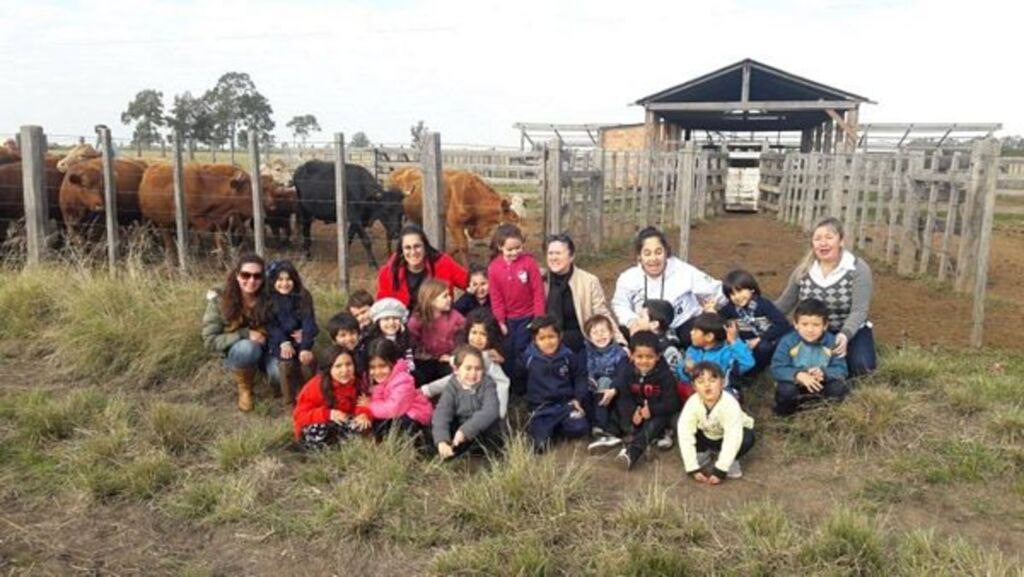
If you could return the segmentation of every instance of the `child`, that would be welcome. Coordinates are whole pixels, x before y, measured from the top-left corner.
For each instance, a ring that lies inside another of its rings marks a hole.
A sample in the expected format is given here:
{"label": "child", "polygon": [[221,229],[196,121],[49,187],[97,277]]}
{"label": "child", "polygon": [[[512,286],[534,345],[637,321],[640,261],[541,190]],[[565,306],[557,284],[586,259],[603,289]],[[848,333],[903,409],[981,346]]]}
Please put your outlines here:
{"label": "child", "polygon": [[351,435],[368,430],[371,425],[371,418],[361,381],[357,376],[354,357],[351,351],[338,345],[332,345],[327,352],[322,370],[305,384],[298,396],[293,415],[295,439],[301,441],[304,448],[313,449],[335,444]]}
{"label": "child", "polygon": [[719,313],[726,320],[736,319],[740,337],[752,351],[755,361],[754,367],[749,375],[756,375],[768,367],[779,340],[792,329],[786,318],[771,301],[763,297],[756,279],[749,273],[743,270],[735,270],[730,272],[723,278],[722,291],[730,301],[720,309]]}
{"label": "child", "polygon": [[588,395],[587,379],[585,365],[581,356],[575,354],[561,342],[561,331],[557,320],[548,314],[534,318],[529,327],[533,340],[519,360],[520,370],[526,377],[526,397],[530,412],[528,431],[535,451],[542,452],[548,448],[553,439],[560,435],[570,439],[585,436],[589,428],[583,406]]}
{"label": "child", "polygon": [[361,378],[365,377],[366,365],[366,341],[363,337],[363,333],[358,320],[355,316],[347,312],[343,312],[335,315],[329,319],[326,326],[331,342],[348,350],[353,353],[356,369],[356,374]]}
{"label": "child", "polygon": [[491,244],[492,260],[488,268],[488,278],[493,314],[506,338],[505,371],[512,379],[513,387],[521,393],[524,378],[514,372],[518,365],[518,358],[530,344],[529,325],[533,318],[544,314],[546,305],[543,284],[538,265],[532,256],[523,252],[524,236],[516,225],[505,223],[497,227]]}
{"label": "child", "polygon": [[794,312],[794,323],[796,331],[788,334],[780,340],[771,363],[771,373],[777,384],[774,412],[781,416],[789,415],[795,412],[803,402],[812,398],[822,398],[835,401],[842,401],[848,392],[846,381],[848,370],[845,359],[834,354],[835,336],[827,331],[828,309],[822,301],[815,299],[807,299],[798,304]]}
{"label": "child", "polygon": [[719,314],[707,312],[701,314],[695,319],[690,333],[692,344],[687,350],[684,362],[684,372],[678,375],[681,380],[691,383],[693,372],[698,362],[709,361],[718,365],[722,370],[725,382],[725,390],[739,399],[739,392],[733,385],[730,378],[733,373],[741,375],[749,371],[754,365],[754,359],[750,350],[738,337],[736,325],[732,321],[727,327],[724,320]]}
{"label": "child", "polygon": [[429,278],[423,281],[418,291],[416,310],[408,325],[410,339],[414,343],[417,361],[414,376],[418,384],[428,383],[451,373],[451,354],[455,347],[455,334],[465,326],[465,318],[458,312],[452,310],[452,301],[447,282]]}
{"label": "child", "polygon": [[591,415],[591,433],[595,440],[588,446],[588,451],[603,447],[612,447],[621,443],[621,439],[608,432],[610,407],[615,395],[614,384],[616,376],[629,362],[628,355],[621,345],[613,340],[616,328],[608,317],[596,314],[585,322],[584,331],[587,337],[585,344],[586,364],[591,396],[588,408]]}
{"label": "child", "polygon": [[485,452],[500,451],[504,445],[503,431],[499,415],[498,397],[494,381],[484,374],[484,361],[482,353],[471,345],[461,345],[453,352],[454,374],[449,377],[432,418],[433,439],[440,457],[447,459],[463,454],[475,447]]}
{"label": "child", "polygon": [[619,427],[621,434],[633,436],[627,446],[622,448],[616,457],[629,471],[646,452],[649,445],[662,437],[665,428],[670,427],[673,416],[681,408],[676,386],[676,379],[659,352],[659,337],[651,331],[640,331],[631,337],[630,344],[632,366],[621,372],[616,385],[617,406],[619,415]]}
{"label": "child", "polygon": [[469,283],[466,292],[454,303],[454,309],[464,316],[468,316],[470,312],[479,308],[484,308],[490,311],[491,306],[490,301],[487,269],[477,264],[472,264],[469,270]]}
{"label": "child", "polygon": [[394,342],[384,337],[371,342],[368,348],[368,373],[371,384],[368,409],[374,420],[373,429],[375,435],[379,440],[393,427],[413,435],[426,431],[425,427],[430,423],[433,409],[429,401],[416,391],[414,381],[409,369],[408,361],[404,359],[402,349]]}
{"label": "child", "polygon": [[351,293],[348,300],[347,305],[348,312],[358,319],[360,330],[364,332],[368,330],[372,322],[370,310],[374,303],[374,299],[369,292],[363,289],[359,289]]}
{"label": "child", "polygon": [[291,262],[285,260],[272,262],[267,269],[272,288],[267,325],[268,337],[268,348],[272,359],[268,374],[279,376],[280,390],[289,404],[294,405],[296,395],[303,382],[302,365],[309,366],[316,362],[312,350],[314,341],[318,332],[311,294],[304,287],[297,271]]}
{"label": "child", "polygon": [[[648,323],[651,331],[657,335],[659,339],[658,347],[664,360],[674,375],[682,374],[684,367],[684,356],[679,349],[680,345],[676,331],[670,329],[674,319],[674,308],[669,301],[658,299],[647,299],[637,317]],[[666,427],[662,436],[656,442],[657,449],[668,450],[673,446],[674,427]],[[681,403],[685,401],[692,393],[689,384],[681,379],[677,379],[677,393]]]}
{"label": "child", "polygon": [[[468,344],[482,353],[485,373],[495,382],[499,403],[499,415],[502,420],[506,419],[510,382],[500,365],[504,358],[501,354],[502,346],[501,334],[496,322],[488,309],[480,308],[474,310],[467,316],[465,328],[456,335],[456,341],[457,345]],[[441,378],[420,388],[421,392],[428,398],[434,398],[441,394],[447,384],[447,378]]]}
{"label": "child", "polygon": [[[723,395],[724,375],[718,364],[704,361],[695,365],[692,371],[695,394],[686,402],[678,423],[678,434],[680,450],[686,473],[699,482],[717,486],[725,478],[740,478],[743,474],[738,460],[751,449],[755,441],[752,418],[742,411],[738,401],[732,395]],[[710,460],[710,452],[717,452],[717,459],[709,474],[702,470]]]}
{"label": "child", "polygon": [[369,343],[382,338],[395,342],[408,362],[410,371],[415,370],[414,354],[412,342],[405,325],[408,318],[408,311],[401,301],[394,298],[386,297],[374,303],[370,312],[372,324],[366,334],[365,342]]}

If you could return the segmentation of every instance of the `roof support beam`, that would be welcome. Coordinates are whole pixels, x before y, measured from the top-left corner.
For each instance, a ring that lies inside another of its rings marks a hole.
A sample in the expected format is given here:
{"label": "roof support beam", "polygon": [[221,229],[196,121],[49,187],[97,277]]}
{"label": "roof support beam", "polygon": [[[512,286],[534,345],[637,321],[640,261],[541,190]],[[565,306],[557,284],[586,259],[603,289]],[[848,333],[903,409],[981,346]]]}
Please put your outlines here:
{"label": "roof support beam", "polygon": [[749,100],[751,69],[751,64],[749,60],[744,62],[742,70],[742,84],[740,101],[745,103],[749,101]]}
{"label": "roof support beam", "polygon": [[759,110],[770,111],[819,110],[831,109],[836,110],[847,110],[857,108],[860,103],[855,101],[805,100],[801,101],[749,101],[727,102],[687,102],[665,103],[646,103],[647,110],[654,111],[695,111],[712,112],[716,111],[727,112],[738,110],[743,111]]}

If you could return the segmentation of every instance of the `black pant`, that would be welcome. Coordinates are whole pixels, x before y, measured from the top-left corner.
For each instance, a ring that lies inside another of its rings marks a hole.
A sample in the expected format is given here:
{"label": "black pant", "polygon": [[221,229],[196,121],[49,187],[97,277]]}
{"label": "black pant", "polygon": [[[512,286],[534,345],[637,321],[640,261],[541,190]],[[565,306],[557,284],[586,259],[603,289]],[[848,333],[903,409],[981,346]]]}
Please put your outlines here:
{"label": "black pant", "polygon": [[[457,457],[467,455],[499,456],[504,452],[505,443],[504,426],[500,419],[495,421],[492,426],[478,434],[475,438],[454,448],[454,456]],[[453,437],[460,425],[454,423],[450,432]]]}
{"label": "black pant", "polygon": [[397,418],[374,422],[373,427],[373,431],[374,437],[379,441],[389,434],[392,428],[396,428],[401,433],[420,438],[425,443],[429,443],[429,429],[406,415],[403,415]]}
{"label": "black pant", "polygon": [[618,413],[617,426],[620,437],[632,434],[633,438],[626,447],[631,460],[636,461],[646,450],[649,445],[660,438],[673,421],[673,415],[653,415],[639,425],[633,425],[632,418],[637,405],[630,402],[620,402],[615,405]]}
{"label": "black pant", "polygon": [[775,413],[781,416],[789,415],[795,413],[801,405],[810,400],[819,399],[824,399],[832,401],[840,401],[845,398],[849,390],[845,379],[841,378],[832,379],[826,378],[820,392],[812,393],[800,385],[792,381],[778,381],[775,396]]}
{"label": "black pant", "polygon": [[[722,440],[713,440],[706,437],[702,431],[698,430],[695,435],[696,441],[696,450],[699,452],[711,451],[720,452],[722,447]],[[743,428],[743,439],[739,450],[734,458],[738,459],[746,454],[752,448],[756,441],[756,437],[753,429],[749,428]]]}
{"label": "black pant", "polygon": [[450,363],[442,362],[436,359],[415,359],[415,369],[411,372],[418,387],[424,385],[451,374],[452,370]]}

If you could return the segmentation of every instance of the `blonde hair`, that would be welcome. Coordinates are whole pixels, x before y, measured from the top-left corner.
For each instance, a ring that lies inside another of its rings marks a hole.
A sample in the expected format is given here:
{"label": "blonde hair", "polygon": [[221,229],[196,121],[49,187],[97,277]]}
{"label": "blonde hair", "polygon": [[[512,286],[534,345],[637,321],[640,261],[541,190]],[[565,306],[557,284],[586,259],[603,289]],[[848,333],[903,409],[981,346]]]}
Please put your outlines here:
{"label": "blonde hair", "polygon": [[[816,224],[812,230],[812,239],[815,232],[822,228],[827,228],[839,236],[840,240],[844,240],[845,234],[843,225],[840,220],[834,217],[827,217]],[[800,278],[807,274],[810,268],[816,260],[813,246],[807,253],[798,265],[795,271],[795,277]]]}
{"label": "blonde hair", "polygon": [[433,301],[442,294],[448,292],[448,283],[434,278],[428,278],[423,281],[417,292],[417,301],[415,311],[416,313],[424,323],[430,323],[438,316],[433,308]]}

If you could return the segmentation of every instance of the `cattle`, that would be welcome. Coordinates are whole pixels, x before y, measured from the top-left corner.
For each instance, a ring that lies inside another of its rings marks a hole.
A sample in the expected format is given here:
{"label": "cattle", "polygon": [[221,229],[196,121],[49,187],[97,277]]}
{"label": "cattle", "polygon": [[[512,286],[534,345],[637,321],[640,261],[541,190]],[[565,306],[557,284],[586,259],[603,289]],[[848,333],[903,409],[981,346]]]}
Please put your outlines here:
{"label": "cattle", "polygon": [[66,173],[70,167],[79,162],[100,157],[102,154],[89,144],[79,144],[72,148],[57,164],[57,170],[62,173]]}
{"label": "cattle", "polygon": [[261,164],[260,169],[260,174],[270,176],[276,184],[287,187],[292,185],[293,175],[294,171],[289,166],[287,162],[280,158],[272,160],[268,163]]}
{"label": "cattle", "polygon": [[[509,199],[501,196],[480,177],[470,172],[445,169],[443,173],[445,213],[445,220],[449,238],[453,246],[453,253],[462,255],[462,262],[468,264],[468,239],[485,240],[497,225],[503,223],[519,223],[521,214],[513,209],[514,204],[521,206],[522,202],[515,203]],[[410,183],[410,188],[402,203],[405,214],[412,222],[422,223],[422,212],[423,206],[421,173],[417,170],[414,179],[406,176],[406,182]]]}
{"label": "cattle", "polygon": [[[378,266],[373,254],[371,241],[365,229],[372,225],[375,220],[379,220],[386,230],[389,249],[392,241],[396,239],[402,223],[401,192],[384,190],[369,171],[360,165],[345,164],[345,173],[347,200],[347,217],[349,221],[347,236],[348,244],[358,235],[374,269]],[[293,178],[299,202],[303,248],[308,254],[311,247],[311,226],[314,219],[329,223],[336,223],[335,182],[335,164],[312,159],[299,167],[295,172]]]}
{"label": "cattle", "polygon": [[[59,195],[59,205],[67,235],[69,240],[79,240],[85,228],[97,220],[104,212],[105,201],[102,159],[92,159],[75,164],[69,168],[63,180]],[[118,158],[114,162],[114,168],[117,208],[117,221],[120,225],[125,226],[138,222],[141,217],[138,198],[139,185],[147,165],[144,161]]]}
{"label": "cattle", "polygon": [[[21,162],[15,162],[0,166],[0,241],[5,240],[7,226],[12,222],[24,217],[23,175]],[[59,158],[48,154],[44,160],[44,192],[48,206],[47,217],[56,221],[59,226],[62,222],[62,217],[59,206],[59,196],[61,185],[64,175],[57,170]]]}
{"label": "cattle", "polygon": [[20,154],[17,150],[13,150],[6,147],[0,147],[0,165],[4,165],[16,162],[20,162],[21,158]]}

